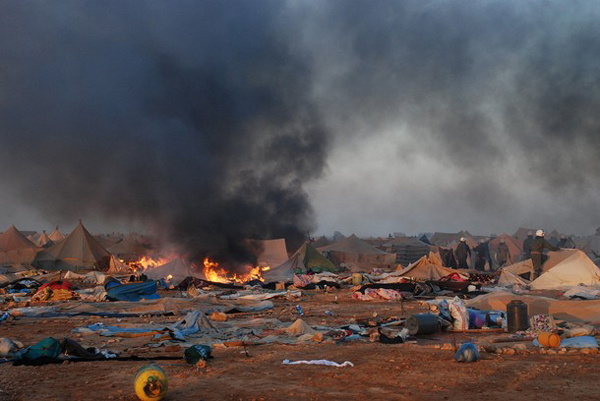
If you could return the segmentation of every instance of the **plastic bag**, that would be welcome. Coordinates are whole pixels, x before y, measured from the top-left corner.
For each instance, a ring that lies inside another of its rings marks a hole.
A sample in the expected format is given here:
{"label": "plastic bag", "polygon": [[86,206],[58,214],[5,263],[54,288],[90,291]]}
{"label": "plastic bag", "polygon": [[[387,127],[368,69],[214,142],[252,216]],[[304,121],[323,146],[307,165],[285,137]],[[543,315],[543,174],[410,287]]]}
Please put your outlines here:
{"label": "plastic bag", "polygon": [[456,351],[454,358],[456,362],[466,362],[464,363],[475,362],[480,360],[480,355],[478,349],[476,345],[472,343],[465,343]]}
{"label": "plastic bag", "polygon": [[453,319],[453,331],[469,330],[469,315],[467,309],[464,304],[462,300],[456,297],[449,303],[448,307]]}

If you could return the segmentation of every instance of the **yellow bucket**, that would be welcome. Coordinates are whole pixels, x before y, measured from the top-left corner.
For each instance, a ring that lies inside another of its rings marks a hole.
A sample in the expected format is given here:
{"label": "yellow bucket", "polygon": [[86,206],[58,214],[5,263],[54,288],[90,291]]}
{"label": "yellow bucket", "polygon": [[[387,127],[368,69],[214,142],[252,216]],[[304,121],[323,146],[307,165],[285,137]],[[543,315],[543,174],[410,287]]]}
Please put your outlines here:
{"label": "yellow bucket", "polygon": [[553,348],[557,348],[559,347],[561,343],[561,339],[560,338],[557,334],[549,332],[543,332],[539,334],[537,338],[540,345],[547,347]]}
{"label": "yellow bucket", "polygon": [[134,379],[134,386],[135,392],[139,399],[143,401],[157,401],[163,399],[166,395],[168,388],[168,381],[165,372],[158,366],[154,364],[150,364],[139,369]]}
{"label": "yellow bucket", "polygon": [[361,285],[363,281],[363,277],[362,273],[353,273],[352,276],[352,284],[355,285]]}

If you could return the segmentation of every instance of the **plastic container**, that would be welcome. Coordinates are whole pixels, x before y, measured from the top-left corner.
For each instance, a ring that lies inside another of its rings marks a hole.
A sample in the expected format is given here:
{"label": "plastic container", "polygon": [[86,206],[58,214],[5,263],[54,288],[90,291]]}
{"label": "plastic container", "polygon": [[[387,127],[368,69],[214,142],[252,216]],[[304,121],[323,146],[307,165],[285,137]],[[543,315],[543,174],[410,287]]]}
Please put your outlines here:
{"label": "plastic container", "polygon": [[528,314],[528,305],[518,300],[514,300],[507,304],[507,330],[510,332],[524,331],[529,327]]}
{"label": "plastic container", "polygon": [[156,401],[161,400],[166,396],[168,388],[168,381],[165,373],[157,364],[150,364],[144,366],[138,370],[134,379],[134,386],[135,392],[139,399],[143,401]]}
{"label": "plastic container", "polygon": [[362,273],[353,273],[352,276],[352,285],[361,285],[363,281],[363,277]]}
{"label": "plastic container", "polygon": [[538,335],[537,339],[540,345],[547,347],[553,348],[557,348],[559,347],[561,343],[561,339],[560,338],[557,334],[549,332],[543,332]]}
{"label": "plastic container", "polygon": [[408,330],[410,335],[416,335],[431,334],[435,333],[440,330],[440,325],[438,316],[434,314],[418,314],[409,316],[406,321],[405,326]]}

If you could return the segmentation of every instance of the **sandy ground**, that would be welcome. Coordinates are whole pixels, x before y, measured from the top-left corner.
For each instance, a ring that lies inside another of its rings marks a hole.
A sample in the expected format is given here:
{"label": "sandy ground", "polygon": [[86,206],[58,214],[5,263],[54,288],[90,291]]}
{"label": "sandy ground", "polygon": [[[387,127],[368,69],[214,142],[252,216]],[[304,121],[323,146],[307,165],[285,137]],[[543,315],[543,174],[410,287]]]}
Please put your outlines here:
{"label": "sandy ground", "polygon": [[[293,345],[248,346],[248,355],[239,347],[213,349],[214,357],[203,370],[183,362],[181,349],[151,353],[147,351],[138,353],[139,357],[170,356],[178,359],[157,361],[169,377],[168,400],[275,400],[294,399],[319,400],[330,399],[470,400],[503,401],[515,399],[575,400],[597,400],[600,396],[598,355],[567,354],[563,355],[528,354],[506,355],[483,353],[480,363],[460,364],[453,361],[454,350],[440,349],[440,345],[460,343],[474,336],[480,345],[496,335],[437,334],[414,344],[389,345],[376,342],[354,342]],[[9,363],[0,364],[0,400],[137,400],[133,388],[133,376],[147,361],[93,361],[31,367],[16,367]],[[416,303],[362,302],[350,299],[348,289],[329,293],[318,291],[307,292],[300,303],[306,314],[307,323],[332,325],[349,323],[351,319],[372,318],[375,311],[380,317],[409,315],[424,310]],[[94,334],[79,337],[70,332],[73,328],[99,321],[109,324],[120,324],[116,319],[79,317],[64,319],[22,319],[0,323],[0,337],[8,337],[30,345],[50,335],[56,338],[70,337],[87,346],[107,345],[109,349],[120,351],[145,345],[147,338],[130,338],[106,344],[111,339]],[[337,362],[350,361],[356,366],[341,368],[302,365],[282,366],[283,359],[329,359]],[[259,315],[291,322],[298,317],[292,305],[276,300],[276,309]],[[174,322],[178,317],[129,318],[127,322]],[[325,314],[326,309],[334,312],[333,316]]]}

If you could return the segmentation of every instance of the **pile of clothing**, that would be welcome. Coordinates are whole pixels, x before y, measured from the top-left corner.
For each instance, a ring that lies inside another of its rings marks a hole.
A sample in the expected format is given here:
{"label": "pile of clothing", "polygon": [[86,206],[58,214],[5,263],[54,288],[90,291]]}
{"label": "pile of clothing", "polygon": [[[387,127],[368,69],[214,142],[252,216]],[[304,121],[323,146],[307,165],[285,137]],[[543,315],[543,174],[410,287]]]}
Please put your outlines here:
{"label": "pile of clothing", "polygon": [[79,295],[74,291],[71,283],[65,280],[58,280],[43,284],[38,290],[32,298],[32,301],[61,301],[79,299]]}

